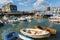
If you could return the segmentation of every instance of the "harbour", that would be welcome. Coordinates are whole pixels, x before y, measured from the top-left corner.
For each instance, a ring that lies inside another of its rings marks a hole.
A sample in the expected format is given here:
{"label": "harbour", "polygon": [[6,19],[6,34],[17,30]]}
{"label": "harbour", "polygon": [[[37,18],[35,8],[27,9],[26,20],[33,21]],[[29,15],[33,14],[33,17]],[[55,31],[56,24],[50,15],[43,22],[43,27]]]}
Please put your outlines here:
{"label": "harbour", "polygon": [[[60,30],[60,27],[59,26],[60,26],[60,24],[53,24],[53,23],[48,22],[48,19],[45,19],[45,18],[44,19],[40,19],[39,21],[37,21],[38,19],[36,20],[36,19],[32,20],[32,22],[22,21],[14,25],[10,23],[6,24],[3,27],[0,28],[0,35],[1,37],[0,37],[0,40],[3,40],[3,37],[4,35],[3,34],[4,34],[4,31],[14,31],[14,32],[19,32],[20,33],[19,31],[20,30],[20,28],[33,28],[35,25],[46,26],[46,27],[51,27],[57,30],[57,34],[55,36],[51,36],[48,38],[41,39],[41,40],[56,40],[57,39],[57,40],[60,40],[59,36],[60,37],[59,33],[60,34],[60,31],[59,31]],[[38,39],[34,39],[34,40],[38,40]],[[42,20],[44,20],[43,22]],[[39,21],[41,21],[39,22]],[[39,40],[40,40],[40,39]]]}
{"label": "harbour", "polygon": [[53,0],[52,1],[50,0],[1,0],[3,1],[0,0],[0,40],[60,40],[60,7],[59,2],[60,4],[59,0],[55,0],[57,1]]}

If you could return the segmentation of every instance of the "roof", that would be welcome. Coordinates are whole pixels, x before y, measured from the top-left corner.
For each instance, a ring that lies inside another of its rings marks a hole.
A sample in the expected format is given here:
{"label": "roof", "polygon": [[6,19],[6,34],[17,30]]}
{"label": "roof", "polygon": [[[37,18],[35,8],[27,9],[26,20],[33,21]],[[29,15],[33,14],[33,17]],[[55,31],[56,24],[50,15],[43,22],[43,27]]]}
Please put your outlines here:
{"label": "roof", "polygon": [[15,5],[11,3],[11,2],[6,4],[2,7],[4,7],[8,5]]}

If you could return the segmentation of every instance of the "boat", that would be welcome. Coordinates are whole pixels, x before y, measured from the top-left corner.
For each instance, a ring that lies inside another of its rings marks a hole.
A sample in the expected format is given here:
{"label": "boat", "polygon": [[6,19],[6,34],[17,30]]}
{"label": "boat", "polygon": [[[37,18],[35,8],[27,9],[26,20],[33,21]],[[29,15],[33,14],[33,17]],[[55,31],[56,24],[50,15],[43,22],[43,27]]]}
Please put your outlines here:
{"label": "boat", "polygon": [[38,19],[43,18],[43,16],[37,15],[35,15],[34,18]]}
{"label": "boat", "polygon": [[21,17],[17,19],[20,21],[27,21],[32,22],[30,21],[34,18],[30,16],[21,16]]}
{"label": "boat", "polygon": [[32,38],[48,38],[50,35],[51,34],[47,31],[42,30],[38,29],[28,28],[24,28],[20,29],[20,32],[25,35]]}
{"label": "boat", "polygon": [[31,16],[26,16],[27,21],[30,22],[32,21],[33,17]]}
{"label": "boat", "polygon": [[34,16],[34,18],[39,19],[44,17],[40,14],[40,13],[36,13]]}
{"label": "boat", "polygon": [[25,16],[23,16],[17,19],[20,21],[26,21],[27,20]]}
{"label": "boat", "polygon": [[49,27],[38,26],[34,26],[35,29],[39,29],[49,31],[51,35],[56,35],[57,32],[55,31],[57,30]]}
{"label": "boat", "polygon": [[8,17],[4,16],[3,17],[2,19],[4,20],[8,20]]}
{"label": "boat", "polygon": [[27,21],[28,20],[32,20],[34,18],[31,16],[26,16]]}
{"label": "boat", "polygon": [[4,16],[3,19],[4,22],[6,23],[10,22],[8,23],[13,22],[18,22],[18,20],[15,16],[14,18]]}
{"label": "boat", "polygon": [[56,23],[60,23],[60,15],[58,14],[52,14],[54,15],[48,18],[49,22]]}
{"label": "boat", "polygon": [[3,16],[2,19],[4,23],[8,23],[8,17],[7,16]]}
{"label": "boat", "polygon": [[0,26],[3,26],[4,24],[4,23],[1,19],[0,21]]}
{"label": "boat", "polygon": [[4,32],[4,40],[28,40],[26,39],[30,40],[34,40],[30,38],[21,34],[17,32],[12,32],[8,33]]}
{"label": "boat", "polygon": [[13,18],[12,20],[12,18],[8,18],[8,22],[10,23],[11,22],[18,22],[18,19],[17,18]]}

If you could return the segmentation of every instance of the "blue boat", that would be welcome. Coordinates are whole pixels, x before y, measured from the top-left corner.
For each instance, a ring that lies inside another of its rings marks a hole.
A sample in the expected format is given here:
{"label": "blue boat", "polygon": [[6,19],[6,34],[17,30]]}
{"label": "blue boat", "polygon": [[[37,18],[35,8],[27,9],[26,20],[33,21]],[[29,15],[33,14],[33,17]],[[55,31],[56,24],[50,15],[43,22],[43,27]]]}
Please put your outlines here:
{"label": "blue boat", "polygon": [[34,40],[28,37],[23,35],[16,32],[12,32],[7,34],[8,33],[4,32],[4,40]]}

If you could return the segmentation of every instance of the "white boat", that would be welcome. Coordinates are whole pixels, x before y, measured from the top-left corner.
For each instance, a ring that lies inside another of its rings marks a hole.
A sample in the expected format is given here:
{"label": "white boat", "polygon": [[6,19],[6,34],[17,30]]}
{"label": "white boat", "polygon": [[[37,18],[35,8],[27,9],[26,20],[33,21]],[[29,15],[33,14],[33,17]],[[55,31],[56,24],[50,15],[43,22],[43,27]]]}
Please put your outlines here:
{"label": "white boat", "polygon": [[19,19],[22,20],[22,21],[27,19],[22,17]]}
{"label": "white boat", "polygon": [[28,22],[31,22],[32,21],[32,17],[31,16],[27,16],[26,18]]}
{"label": "white boat", "polygon": [[30,16],[20,16],[22,17],[18,18],[18,21],[27,21],[32,22],[30,21],[34,18]]}
{"label": "white boat", "polygon": [[8,22],[18,22],[18,19],[16,18],[8,18]]}
{"label": "white boat", "polygon": [[59,14],[57,15],[54,14],[53,16],[49,17],[49,22],[60,23],[60,15]]}
{"label": "white boat", "polygon": [[31,16],[26,16],[27,21],[30,22],[32,21],[33,17]]}
{"label": "white boat", "polygon": [[23,16],[17,19],[20,21],[24,21],[27,20],[25,16]]}
{"label": "white boat", "polygon": [[8,22],[18,22],[18,20],[15,16],[15,18],[12,18],[4,16],[3,19],[5,23]]}
{"label": "white boat", "polygon": [[37,29],[29,28],[24,28],[26,29],[22,28],[24,29],[20,29],[20,32],[25,35],[33,38],[45,38],[50,36],[50,33],[47,31]]}
{"label": "white boat", "polygon": [[31,16],[27,16],[26,19],[29,20],[33,19],[33,17]]}
{"label": "white boat", "polygon": [[8,20],[8,22],[18,22],[18,20],[15,20],[11,19],[13,20]]}

